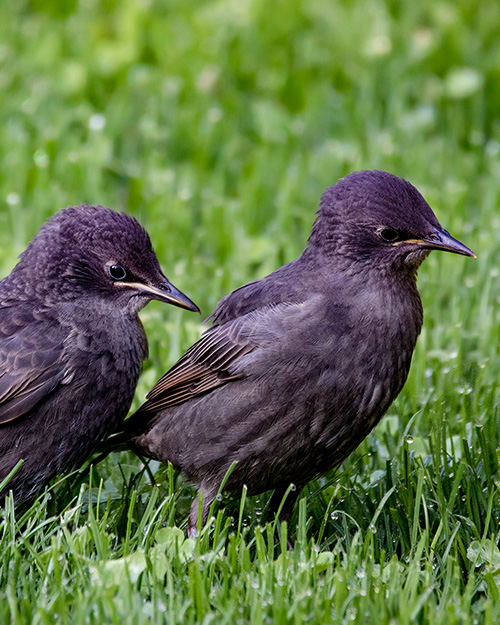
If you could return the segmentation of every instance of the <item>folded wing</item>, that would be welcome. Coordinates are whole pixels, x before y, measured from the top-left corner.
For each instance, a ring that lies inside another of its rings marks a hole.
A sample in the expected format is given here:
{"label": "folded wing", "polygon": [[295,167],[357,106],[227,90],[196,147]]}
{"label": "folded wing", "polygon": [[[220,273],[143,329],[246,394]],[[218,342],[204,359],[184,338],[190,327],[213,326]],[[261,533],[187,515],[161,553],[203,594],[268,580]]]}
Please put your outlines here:
{"label": "folded wing", "polygon": [[0,427],[28,414],[36,405],[53,392],[59,385],[70,381],[72,373],[63,361],[65,332],[55,323],[38,320],[34,312],[16,307],[1,307],[0,312]]}

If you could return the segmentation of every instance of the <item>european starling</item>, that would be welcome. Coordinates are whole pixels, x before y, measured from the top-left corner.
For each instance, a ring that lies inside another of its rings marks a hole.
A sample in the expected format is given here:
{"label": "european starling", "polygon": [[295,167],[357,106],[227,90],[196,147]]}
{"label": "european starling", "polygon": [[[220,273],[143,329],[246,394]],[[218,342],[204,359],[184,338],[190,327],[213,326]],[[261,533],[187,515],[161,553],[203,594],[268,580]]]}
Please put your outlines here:
{"label": "european starling", "polygon": [[23,464],[0,495],[12,489],[17,503],[32,499],[54,476],[78,466],[89,456],[100,441],[120,425],[131,405],[142,362],[147,357],[147,339],[137,313],[151,300],[155,299],[195,311],[199,310],[189,299],[169,283],[162,272],[147,233],[134,218],[101,206],[82,205],[65,208],[51,218],[29,244],[11,273],[0,282],[0,482],[4,479],[22,458]]}
{"label": "european starling", "polygon": [[[324,192],[308,244],[300,257],[263,278],[241,287],[222,299],[210,317],[212,325],[148,394],[146,402],[125,426],[130,446],[141,454],[164,462],[169,461],[199,488],[203,496],[203,524],[224,477],[233,462],[237,462],[224,488],[228,491],[239,491],[245,484],[251,494],[273,489],[275,508],[292,482],[296,485],[282,512],[282,519],[289,518],[296,498],[305,483],[339,465],[375,426],[404,386],[423,319],[422,306],[416,284],[417,270],[431,250],[443,250],[474,257],[470,249],[447,234],[422,196],[409,182],[383,171],[361,171],[347,176]],[[187,529],[191,535],[197,527],[198,501],[193,502]]]}

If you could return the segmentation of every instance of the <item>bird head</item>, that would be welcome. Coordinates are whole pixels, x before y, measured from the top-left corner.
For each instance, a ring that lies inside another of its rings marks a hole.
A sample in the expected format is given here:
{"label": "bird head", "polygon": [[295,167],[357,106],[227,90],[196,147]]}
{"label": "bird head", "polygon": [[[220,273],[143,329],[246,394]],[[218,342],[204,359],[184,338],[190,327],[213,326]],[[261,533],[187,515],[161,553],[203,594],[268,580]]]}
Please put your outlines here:
{"label": "bird head", "polygon": [[21,255],[17,264],[11,274],[25,291],[47,302],[70,301],[81,299],[96,298],[114,307],[122,307],[135,313],[151,300],[155,299],[190,310],[199,312],[198,308],[192,301],[169,282],[162,272],[148,234],[133,217],[104,207],[81,204],[80,206],[71,206],[56,213],[41,229]]}
{"label": "bird head", "polygon": [[475,256],[471,250],[452,236],[442,227],[431,209],[419,191],[407,181],[386,172],[373,170],[355,172],[345,177],[325,191],[322,196],[317,218],[307,248],[318,248],[328,257],[335,257],[338,263],[344,258],[351,264],[354,260],[358,264],[368,262],[371,267],[407,269],[414,273],[431,250],[441,250],[469,256]]}

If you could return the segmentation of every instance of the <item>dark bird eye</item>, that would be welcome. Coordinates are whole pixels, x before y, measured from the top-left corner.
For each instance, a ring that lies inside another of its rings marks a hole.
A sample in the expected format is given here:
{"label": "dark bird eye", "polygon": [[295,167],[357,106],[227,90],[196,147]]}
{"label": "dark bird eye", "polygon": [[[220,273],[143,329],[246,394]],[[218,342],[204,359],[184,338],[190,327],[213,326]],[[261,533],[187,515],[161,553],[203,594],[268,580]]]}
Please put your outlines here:
{"label": "dark bird eye", "polygon": [[121,280],[125,278],[127,274],[125,269],[120,265],[112,265],[108,267],[108,270],[109,274],[113,280]]}
{"label": "dark bird eye", "polygon": [[393,242],[397,241],[399,238],[399,233],[395,230],[388,228],[384,228],[380,230],[379,231],[379,235],[384,241],[392,243]]}

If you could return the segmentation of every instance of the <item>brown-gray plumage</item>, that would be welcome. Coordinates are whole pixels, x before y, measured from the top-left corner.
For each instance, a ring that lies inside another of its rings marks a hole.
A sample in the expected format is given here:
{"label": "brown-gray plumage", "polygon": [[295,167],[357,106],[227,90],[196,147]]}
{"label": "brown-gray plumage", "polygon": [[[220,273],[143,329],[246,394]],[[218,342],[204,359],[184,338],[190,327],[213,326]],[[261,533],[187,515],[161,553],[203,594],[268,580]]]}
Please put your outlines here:
{"label": "brown-gray plumage", "polygon": [[10,274],[0,282],[0,481],[6,477],[20,459],[24,463],[0,496],[12,489],[17,503],[29,500],[44,487],[51,478],[82,463],[102,439],[119,426],[131,404],[142,362],[147,357],[147,340],[137,313],[153,298],[192,310],[199,310],[190,300],[168,282],[161,270],[147,233],[134,218],[100,206],[81,205],[67,208],[54,215],[33,239]]}
{"label": "brown-gray plumage", "polygon": [[[301,256],[268,276],[237,289],[222,300],[210,317],[213,325],[151,390],[145,403],[126,425],[126,434],[133,449],[148,457],[170,462],[198,486],[203,495],[203,522],[231,463],[238,461],[224,488],[237,492],[245,483],[252,494],[274,488],[277,503],[291,482],[297,485],[282,516],[288,517],[298,494],[307,481],[339,465],[380,420],[405,383],[422,321],[422,307],[416,284],[417,269],[432,248],[473,256],[471,251],[444,231],[420,193],[409,183],[386,172],[366,171],[349,175],[324,192],[308,244]],[[192,503],[188,532],[196,529],[198,502]]]}

